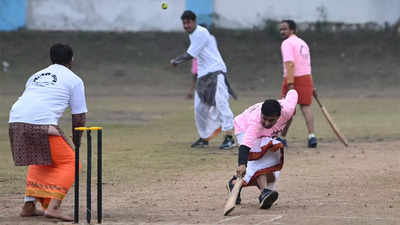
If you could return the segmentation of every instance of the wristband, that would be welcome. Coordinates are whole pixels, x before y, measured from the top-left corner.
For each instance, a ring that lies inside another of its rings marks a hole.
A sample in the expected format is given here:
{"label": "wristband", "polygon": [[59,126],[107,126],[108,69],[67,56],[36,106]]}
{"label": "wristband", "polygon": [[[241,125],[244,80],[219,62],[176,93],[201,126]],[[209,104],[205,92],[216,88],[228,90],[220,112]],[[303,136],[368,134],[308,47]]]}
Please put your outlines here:
{"label": "wristband", "polygon": [[244,145],[240,145],[238,155],[238,165],[243,165],[243,164],[247,166],[248,158],[249,153],[250,149],[249,147]]}

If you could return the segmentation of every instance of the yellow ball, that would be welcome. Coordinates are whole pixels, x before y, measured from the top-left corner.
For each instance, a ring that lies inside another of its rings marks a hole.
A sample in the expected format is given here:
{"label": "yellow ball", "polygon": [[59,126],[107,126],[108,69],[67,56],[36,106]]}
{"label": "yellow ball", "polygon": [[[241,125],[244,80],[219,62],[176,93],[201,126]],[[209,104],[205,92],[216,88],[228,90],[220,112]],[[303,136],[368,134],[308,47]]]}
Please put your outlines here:
{"label": "yellow ball", "polygon": [[161,5],[161,8],[165,10],[166,9],[168,8],[168,4],[165,2],[164,1]]}

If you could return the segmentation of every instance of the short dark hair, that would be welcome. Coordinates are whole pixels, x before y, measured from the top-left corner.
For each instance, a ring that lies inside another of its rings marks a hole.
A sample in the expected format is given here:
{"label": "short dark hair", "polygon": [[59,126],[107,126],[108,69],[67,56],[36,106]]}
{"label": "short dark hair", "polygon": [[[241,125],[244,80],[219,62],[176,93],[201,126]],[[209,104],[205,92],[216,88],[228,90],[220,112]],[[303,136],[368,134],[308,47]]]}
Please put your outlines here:
{"label": "short dark hair", "polygon": [[266,99],[262,105],[261,111],[264,116],[278,116],[278,118],[281,114],[281,107],[280,103],[276,100],[272,99],[268,99],[267,101]]}
{"label": "short dark hair", "polygon": [[294,31],[295,33],[296,31],[296,25],[295,21],[291,20],[282,20],[281,23],[287,23],[289,25],[289,29]]}
{"label": "short dark hair", "polygon": [[189,10],[185,10],[182,15],[181,18],[181,20],[186,20],[184,19],[196,21],[196,15],[193,11]]}
{"label": "short dark hair", "polygon": [[50,49],[50,58],[52,63],[54,64],[69,65],[72,60],[73,55],[73,51],[71,47],[70,46],[65,44],[57,43],[58,44],[54,44]]}

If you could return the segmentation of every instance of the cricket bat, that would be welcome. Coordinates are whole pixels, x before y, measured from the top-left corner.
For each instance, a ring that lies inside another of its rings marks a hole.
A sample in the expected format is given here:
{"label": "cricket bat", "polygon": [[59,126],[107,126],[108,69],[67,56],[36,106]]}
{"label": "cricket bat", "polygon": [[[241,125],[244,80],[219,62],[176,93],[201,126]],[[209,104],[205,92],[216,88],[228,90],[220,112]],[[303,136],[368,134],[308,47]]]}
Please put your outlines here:
{"label": "cricket bat", "polygon": [[241,187],[243,183],[243,178],[239,177],[236,180],[235,184],[232,190],[229,195],[228,199],[225,205],[224,212],[224,216],[226,216],[231,212],[234,210],[236,203],[237,198]]}
{"label": "cricket bat", "polygon": [[341,141],[347,148],[348,144],[348,141],[345,136],[341,133],[333,121],[333,120],[325,107],[326,106],[323,106],[319,99],[315,88],[313,91],[313,95],[319,106],[324,116],[327,120],[330,126],[336,135],[340,142]]}

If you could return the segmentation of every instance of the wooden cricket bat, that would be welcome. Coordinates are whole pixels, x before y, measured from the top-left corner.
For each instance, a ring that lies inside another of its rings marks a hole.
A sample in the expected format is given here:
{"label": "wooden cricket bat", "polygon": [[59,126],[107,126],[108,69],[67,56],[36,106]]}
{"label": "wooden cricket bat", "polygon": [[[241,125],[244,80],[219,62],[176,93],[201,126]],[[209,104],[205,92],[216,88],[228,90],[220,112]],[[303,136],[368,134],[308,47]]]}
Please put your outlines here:
{"label": "wooden cricket bat", "polygon": [[345,136],[341,134],[341,133],[333,121],[333,120],[327,110],[322,104],[319,99],[315,88],[313,91],[313,95],[319,106],[324,116],[327,120],[329,124],[339,140],[347,147],[348,145],[348,141]]}
{"label": "wooden cricket bat", "polygon": [[231,212],[234,210],[236,203],[237,198],[241,187],[243,183],[243,178],[239,177],[236,180],[235,184],[232,190],[229,195],[228,199],[225,205],[224,212],[224,216],[226,216]]}

